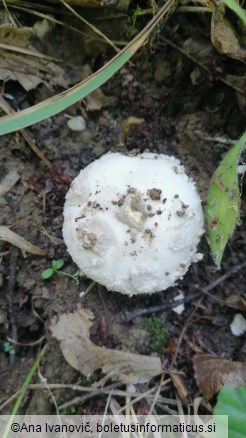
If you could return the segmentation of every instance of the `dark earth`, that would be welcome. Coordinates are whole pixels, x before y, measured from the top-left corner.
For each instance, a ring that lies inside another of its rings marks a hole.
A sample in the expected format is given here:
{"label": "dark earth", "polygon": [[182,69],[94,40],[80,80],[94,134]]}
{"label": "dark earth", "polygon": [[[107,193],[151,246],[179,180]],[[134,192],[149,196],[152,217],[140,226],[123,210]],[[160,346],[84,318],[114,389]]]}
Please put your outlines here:
{"label": "dark earth", "polygon": [[[103,413],[109,392],[121,406],[125,405],[125,385],[110,381],[96,385],[104,376],[99,370],[88,379],[68,365],[63,356],[58,341],[51,336],[50,327],[51,318],[83,308],[90,309],[95,315],[91,338],[96,345],[140,354],[160,356],[167,381],[160,393],[159,409],[177,411],[174,382],[168,378],[170,369],[178,371],[182,383],[184,407],[193,401],[200,393],[196,383],[192,359],[196,352],[213,353],[223,358],[244,362],[246,358],[246,336],[234,336],[229,328],[235,314],[246,312],[245,260],[246,233],[245,224],[245,188],[241,181],[241,220],[226,248],[220,270],[216,270],[205,234],[198,250],[204,254],[203,260],[191,266],[184,279],[174,287],[160,293],[129,298],[116,292],[112,292],[86,278],[81,278],[78,285],[69,277],[54,274],[50,279],[44,280],[40,276],[53,260],[64,259],[62,270],[73,275],[77,268],[68,253],[62,239],[63,207],[66,193],[72,180],[81,169],[108,151],[146,151],[175,155],[195,181],[205,206],[211,176],[226,152],[242,133],[245,128],[245,96],[236,90],[245,90],[245,77],[240,87],[227,78],[232,74],[241,78],[245,70],[245,62],[217,52],[210,40],[211,13],[184,13],[176,11],[169,18],[127,64],[101,88],[103,94],[91,96],[98,109],[88,109],[89,101],[83,100],[57,115],[26,129],[38,148],[54,167],[49,168],[31,149],[20,132],[2,136],[0,140],[0,183],[11,170],[18,170],[20,178],[1,199],[1,223],[30,242],[47,251],[47,256],[38,256],[22,251],[6,242],[1,242],[0,253],[0,376],[1,388],[0,397],[1,413],[10,413],[14,402],[11,398],[22,386],[41,348],[47,343],[47,349],[32,383],[41,383],[40,387],[27,389],[19,413],[52,414],[57,411],[69,413]],[[85,70],[95,71],[115,54],[111,47],[97,40],[78,44],[80,36],[68,28],[62,28],[56,25],[37,48],[44,53],[62,60],[60,64],[69,87],[82,80]],[[5,81],[4,93],[13,96],[21,110],[65,89],[58,85],[49,86],[48,80],[27,92],[16,80]],[[132,30],[132,17],[137,2],[131,2],[123,20],[111,19],[112,27],[107,34],[113,40],[129,41]],[[68,116],[83,115],[87,128],[80,132],[72,131],[67,125]],[[180,316],[172,310],[173,300],[182,290],[185,297],[185,310]],[[143,393],[149,389],[159,387],[160,376],[147,383],[136,385],[136,393]],[[146,413],[153,400],[153,395],[142,399],[134,406],[138,413]],[[21,26],[32,26],[38,18],[33,15],[17,12]],[[81,22],[69,15],[57,13],[54,5],[52,13],[80,29]],[[142,29],[152,14],[138,17],[137,26]],[[89,390],[74,391],[73,385],[87,386]],[[244,310],[230,304],[244,301]],[[119,13],[109,8],[102,15]],[[148,6],[146,2],[138,2],[143,10]],[[106,33],[107,23],[100,28]],[[87,16],[92,18],[92,11],[87,12]],[[235,23],[235,18],[229,14],[229,18]]]}

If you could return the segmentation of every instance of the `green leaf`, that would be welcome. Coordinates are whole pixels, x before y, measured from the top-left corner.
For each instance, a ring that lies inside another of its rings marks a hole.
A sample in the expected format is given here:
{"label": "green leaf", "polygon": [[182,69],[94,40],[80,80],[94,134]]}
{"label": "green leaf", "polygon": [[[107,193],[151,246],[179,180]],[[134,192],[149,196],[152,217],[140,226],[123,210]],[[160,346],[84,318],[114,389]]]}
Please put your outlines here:
{"label": "green leaf", "polygon": [[62,259],[58,259],[60,260],[52,260],[52,263],[51,264],[54,271],[55,271],[62,268],[64,264],[64,260]]}
{"label": "green leaf", "polygon": [[79,277],[80,275],[80,269],[78,268],[74,274],[73,276],[75,277]]}
{"label": "green leaf", "polygon": [[50,278],[54,273],[54,270],[51,268],[47,268],[49,269],[45,269],[42,273],[41,275],[42,279],[46,279]]}
{"label": "green leaf", "polygon": [[214,410],[214,415],[228,415],[228,423],[229,427],[228,434],[228,438],[245,438],[246,434],[246,386],[242,386],[235,388],[225,385],[220,392],[218,396],[218,400]]}
{"label": "green leaf", "polygon": [[246,131],[234,146],[226,155],[215,172],[212,178],[208,194],[208,202],[205,212],[207,232],[211,250],[214,261],[219,269],[221,262],[224,250],[229,238],[232,236],[236,225],[239,219],[240,209],[240,195],[238,182],[237,167],[241,154],[244,149],[246,141]]}

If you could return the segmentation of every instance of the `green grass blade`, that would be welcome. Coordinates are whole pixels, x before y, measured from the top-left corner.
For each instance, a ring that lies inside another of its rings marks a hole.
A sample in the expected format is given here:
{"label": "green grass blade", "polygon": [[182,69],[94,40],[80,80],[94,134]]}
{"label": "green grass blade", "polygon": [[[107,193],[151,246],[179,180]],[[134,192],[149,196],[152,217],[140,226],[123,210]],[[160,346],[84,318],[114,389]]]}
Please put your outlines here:
{"label": "green grass blade", "polygon": [[18,396],[18,397],[12,410],[11,415],[9,419],[4,432],[2,438],[7,438],[10,431],[11,425],[24,397],[27,387],[30,383],[34,374],[38,368],[41,361],[46,351],[47,347],[47,345],[45,345],[38,355],[29,372],[22,387],[22,389]]}
{"label": "green grass blade", "polygon": [[208,194],[208,203],[205,212],[207,232],[211,250],[214,261],[219,269],[221,262],[224,250],[228,240],[231,236],[239,219],[240,209],[240,195],[238,182],[237,167],[241,154],[245,147],[246,141],[246,131],[231,150],[226,155],[216,170],[212,178]]}
{"label": "green grass blade", "polygon": [[71,88],[57,95],[27,109],[23,110],[16,114],[5,116],[0,119],[0,135],[6,134],[29,126],[39,122],[60,112],[77,102],[102,85],[116,73],[135,53],[142,45],[156,26],[174,5],[177,0],[168,0],[165,4],[146,26],[124,49],[99,70],[83,81]]}
{"label": "green grass blade", "polygon": [[244,11],[238,4],[235,0],[223,0],[227,7],[234,11],[242,21],[246,27],[246,15]]}

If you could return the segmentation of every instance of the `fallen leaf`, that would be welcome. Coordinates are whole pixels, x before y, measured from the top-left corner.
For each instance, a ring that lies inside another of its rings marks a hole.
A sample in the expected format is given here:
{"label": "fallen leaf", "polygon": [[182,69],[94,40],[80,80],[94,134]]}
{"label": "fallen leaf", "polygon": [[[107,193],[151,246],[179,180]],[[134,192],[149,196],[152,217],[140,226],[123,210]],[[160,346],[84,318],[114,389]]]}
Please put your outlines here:
{"label": "fallen leaf", "polygon": [[4,81],[12,80],[14,81],[18,81],[26,91],[36,88],[41,83],[54,85],[68,86],[67,82],[63,78],[64,74],[64,70],[53,62],[54,58],[45,55],[34,48],[30,43],[33,36],[37,34],[35,27],[31,28],[26,27],[18,28],[5,24],[0,26],[0,79]]}
{"label": "fallen leaf", "polygon": [[193,359],[194,368],[195,372],[195,376],[196,382],[206,401],[212,398],[220,389],[223,384],[229,385],[233,387],[237,387],[243,384],[246,384],[246,363],[238,362],[234,362],[230,360],[226,359],[210,354],[203,353],[201,354],[196,354]]}
{"label": "fallen leaf", "polygon": [[57,323],[55,319],[52,320],[50,328],[53,336],[60,341],[60,346],[63,354],[66,360],[70,365],[88,378],[91,376],[94,371],[100,369],[112,379],[117,380],[125,384],[131,384],[147,382],[157,375],[162,373],[161,360],[157,357],[145,356],[106,348],[95,345],[90,340],[90,327],[92,326],[94,317],[93,313],[87,309],[80,309],[72,313],[66,314],[62,314]]}
{"label": "fallen leaf", "polygon": [[214,9],[212,14],[211,27],[211,39],[212,43],[218,52],[222,54],[226,55],[234,59],[242,60],[246,60],[246,51],[241,48],[240,44],[234,29],[230,21],[225,18],[225,5],[219,3]]}
{"label": "fallen leaf", "polygon": [[237,294],[232,294],[225,299],[225,304],[229,307],[231,307],[242,311],[246,311],[246,301],[241,295]]}
{"label": "fallen leaf", "polygon": [[37,246],[32,244],[26,240],[22,237],[10,230],[8,227],[4,226],[0,226],[0,240],[8,242],[26,252],[28,252],[35,255],[43,256],[47,254],[47,251],[41,249]]}

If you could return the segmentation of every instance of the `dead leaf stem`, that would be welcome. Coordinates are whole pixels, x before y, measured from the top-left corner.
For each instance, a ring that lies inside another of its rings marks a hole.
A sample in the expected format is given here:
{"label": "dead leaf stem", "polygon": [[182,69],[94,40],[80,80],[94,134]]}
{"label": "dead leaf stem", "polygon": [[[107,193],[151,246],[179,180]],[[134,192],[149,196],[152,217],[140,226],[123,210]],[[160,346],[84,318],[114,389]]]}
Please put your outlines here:
{"label": "dead leaf stem", "polygon": [[[18,252],[17,248],[13,247],[11,249],[10,261],[9,276],[6,293],[6,297],[8,306],[8,313],[11,330],[11,337],[15,343],[17,340],[17,330],[16,319],[14,309],[14,294],[15,288],[16,272],[16,268],[18,256]],[[15,355],[9,355],[10,365],[13,366],[15,359]]]}

